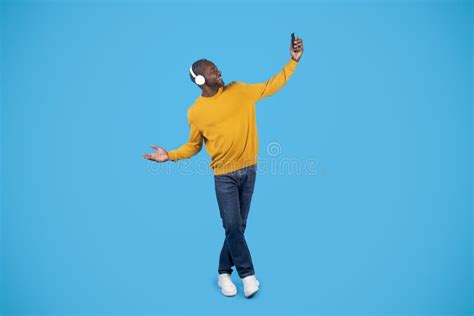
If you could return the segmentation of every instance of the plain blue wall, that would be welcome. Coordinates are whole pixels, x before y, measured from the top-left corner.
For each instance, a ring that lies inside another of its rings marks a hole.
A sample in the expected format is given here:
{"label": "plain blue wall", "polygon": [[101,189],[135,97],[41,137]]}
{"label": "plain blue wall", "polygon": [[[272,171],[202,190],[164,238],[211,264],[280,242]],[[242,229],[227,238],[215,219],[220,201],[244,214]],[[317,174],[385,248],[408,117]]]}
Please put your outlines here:
{"label": "plain blue wall", "polygon": [[[472,72],[473,7],[471,2],[289,2],[182,2],[170,3],[148,2],[78,1],[70,3],[56,1],[6,2],[1,7],[2,51],[2,175],[1,314],[129,314],[291,314],[471,314],[473,310],[472,288]],[[262,82],[281,69],[289,59],[289,34],[295,30],[304,39],[305,53],[293,77],[281,91],[257,105],[261,161],[292,159],[298,161],[317,160],[317,174],[259,173],[246,233],[262,291],[251,300],[243,298],[240,282],[234,273],[240,292],[236,298],[223,298],[216,285],[218,256],[224,235],[215,198],[212,173],[196,171],[209,161],[205,149],[191,160],[157,166],[141,158],[152,143],[171,149],[181,146],[188,138],[186,111],[200,92],[189,80],[187,69],[195,59],[210,58],[222,69],[224,81]],[[269,156],[266,146],[277,143],[279,156]]]}

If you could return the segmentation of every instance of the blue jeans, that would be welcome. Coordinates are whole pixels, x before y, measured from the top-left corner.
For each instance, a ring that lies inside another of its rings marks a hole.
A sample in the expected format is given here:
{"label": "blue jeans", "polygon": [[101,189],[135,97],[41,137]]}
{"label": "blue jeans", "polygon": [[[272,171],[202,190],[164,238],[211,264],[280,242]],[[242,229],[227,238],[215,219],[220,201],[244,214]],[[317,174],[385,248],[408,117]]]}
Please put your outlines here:
{"label": "blue jeans", "polygon": [[235,266],[240,278],[255,274],[250,252],[246,241],[244,235],[256,178],[256,172],[257,164],[222,175],[214,175],[215,188],[220,214],[225,232],[225,238],[222,249],[220,254],[218,270],[219,274],[226,273],[232,274],[232,266]]}

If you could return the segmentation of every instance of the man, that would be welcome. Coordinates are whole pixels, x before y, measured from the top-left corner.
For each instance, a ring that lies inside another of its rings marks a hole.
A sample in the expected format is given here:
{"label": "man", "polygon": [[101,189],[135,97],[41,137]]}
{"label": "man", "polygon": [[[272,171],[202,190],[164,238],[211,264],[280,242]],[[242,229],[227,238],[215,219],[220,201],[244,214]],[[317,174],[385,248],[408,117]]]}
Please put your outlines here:
{"label": "man", "polygon": [[256,278],[251,256],[244,234],[256,177],[258,144],[255,103],[264,98],[272,95],[282,88],[293,73],[304,51],[302,39],[296,37],[295,43],[290,40],[290,52],[291,58],[281,71],[272,77],[266,82],[254,84],[235,82],[225,85],[220,72],[216,65],[209,60],[201,59],[195,62],[190,69],[190,79],[201,88],[202,92],[187,112],[187,116],[190,128],[190,134],[188,142],[179,148],[168,152],[162,148],[155,145],[150,145],[157,151],[151,154],[144,154],[144,158],[158,162],[173,161],[189,158],[201,150],[203,140],[211,160],[209,167],[213,169],[216,195],[225,234],[225,239],[220,253],[218,271],[218,285],[225,296],[234,296],[238,292],[230,277],[234,265],[243,283],[245,297],[252,297],[259,289],[259,282]]}

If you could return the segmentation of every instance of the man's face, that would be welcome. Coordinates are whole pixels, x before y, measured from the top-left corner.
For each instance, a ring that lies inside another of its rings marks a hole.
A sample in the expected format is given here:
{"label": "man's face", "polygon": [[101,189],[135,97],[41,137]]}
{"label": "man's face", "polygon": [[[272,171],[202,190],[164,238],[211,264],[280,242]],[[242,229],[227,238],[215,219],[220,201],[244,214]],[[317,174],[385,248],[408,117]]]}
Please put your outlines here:
{"label": "man's face", "polygon": [[215,64],[209,61],[210,62],[206,62],[204,69],[204,75],[206,79],[206,85],[213,87],[220,87],[224,86],[224,82],[222,78],[222,75],[220,71]]}

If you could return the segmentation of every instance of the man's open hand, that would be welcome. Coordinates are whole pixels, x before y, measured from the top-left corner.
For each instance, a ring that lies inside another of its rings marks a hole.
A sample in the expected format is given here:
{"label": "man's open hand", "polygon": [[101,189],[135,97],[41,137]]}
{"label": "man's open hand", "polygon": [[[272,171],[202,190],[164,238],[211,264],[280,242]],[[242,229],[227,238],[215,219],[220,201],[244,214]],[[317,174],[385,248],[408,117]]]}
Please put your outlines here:
{"label": "man's open hand", "polygon": [[303,40],[300,38],[298,38],[297,35],[293,47],[293,43],[290,38],[290,52],[292,59],[298,62],[300,59],[303,53],[304,49],[303,44]]}
{"label": "man's open hand", "polygon": [[164,162],[169,160],[169,157],[167,151],[162,148],[155,145],[149,145],[153,148],[157,150],[154,153],[150,154],[144,154],[144,158],[150,160],[158,162]]}

